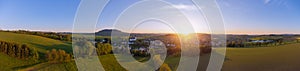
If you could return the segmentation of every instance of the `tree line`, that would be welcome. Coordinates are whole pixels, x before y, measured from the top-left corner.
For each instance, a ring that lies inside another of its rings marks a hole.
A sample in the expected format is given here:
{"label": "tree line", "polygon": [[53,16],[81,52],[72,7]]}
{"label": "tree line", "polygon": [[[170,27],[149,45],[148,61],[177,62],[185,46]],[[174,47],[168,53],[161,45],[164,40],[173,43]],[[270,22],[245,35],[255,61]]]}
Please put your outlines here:
{"label": "tree line", "polygon": [[3,53],[12,57],[15,57],[21,59],[32,59],[36,61],[38,61],[39,57],[39,55],[37,51],[33,48],[30,48],[28,45],[24,44],[21,45],[21,44],[14,43],[10,42],[0,41],[0,51]]}
{"label": "tree line", "polygon": [[[107,43],[103,43],[99,42],[95,43],[95,45],[91,42],[83,40],[81,41],[76,41],[76,46],[74,46],[74,51],[76,55],[76,57],[84,57],[92,55],[102,55],[111,54],[112,52],[112,48],[111,44]],[[94,51],[95,50],[97,51]]]}
{"label": "tree line", "polygon": [[294,42],[292,41],[284,41],[284,39],[273,39],[272,41],[266,42],[257,42],[247,41],[237,40],[231,41],[227,41],[227,45],[225,46],[230,47],[256,47],[269,46],[273,46],[282,45],[289,42]]}
{"label": "tree line", "polygon": [[96,43],[96,50],[98,55],[103,55],[110,54],[112,51],[112,46],[108,43],[98,43],[100,42]]}
{"label": "tree line", "polygon": [[[77,55],[75,56],[78,57],[86,57],[86,55],[104,55],[111,54],[112,52],[112,47],[110,43],[105,43],[97,42],[94,46],[91,42],[87,41],[84,41],[84,40],[82,41],[77,41],[76,43],[77,45],[73,48],[75,48],[74,50]],[[54,60],[58,60],[62,61],[64,60],[60,60],[59,55],[60,55],[62,54],[57,54],[56,57],[53,58],[53,54],[57,53],[57,51],[55,50],[50,51],[52,52],[47,52],[47,56],[52,55],[52,59],[51,56],[50,59]],[[171,68],[167,65],[169,64],[163,63],[163,65],[157,70],[155,71],[171,71]],[[159,61],[160,59],[161,58],[157,58],[156,57],[155,62],[163,62],[164,61]],[[92,50],[95,49],[97,50],[94,52],[90,50]],[[48,59],[49,57],[46,59],[50,60]]]}
{"label": "tree line", "polygon": [[20,30],[16,31],[4,31],[7,32],[11,32],[15,33],[24,34],[35,35],[44,37],[53,39],[57,40],[66,41],[72,41],[72,36],[69,34],[64,34],[52,32],[36,32],[23,30]]}
{"label": "tree line", "polygon": [[46,58],[48,62],[54,62],[52,63],[63,62],[70,62],[72,59],[72,55],[67,53],[63,50],[59,49],[60,50],[52,49],[51,51],[47,51],[46,54]]}

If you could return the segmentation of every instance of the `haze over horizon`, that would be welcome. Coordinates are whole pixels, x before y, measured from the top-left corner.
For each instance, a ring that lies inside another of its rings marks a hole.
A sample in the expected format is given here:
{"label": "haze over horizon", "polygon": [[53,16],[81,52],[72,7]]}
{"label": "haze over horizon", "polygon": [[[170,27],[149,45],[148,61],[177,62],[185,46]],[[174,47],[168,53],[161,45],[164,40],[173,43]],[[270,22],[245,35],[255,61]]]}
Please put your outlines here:
{"label": "haze over horizon", "polygon": [[[227,34],[300,34],[300,27],[299,21],[300,15],[300,5],[297,5],[300,1],[296,0],[242,0],[244,1],[236,0],[217,0],[218,5],[219,4],[224,21]],[[63,32],[72,32],[73,23],[80,0],[74,0],[70,1],[66,0],[59,1],[49,0],[42,0],[44,1],[34,0],[18,1],[10,0],[0,0],[0,29],[7,30],[25,30],[40,31]],[[209,28],[202,14],[196,8],[191,1],[187,0],[165,0],[168,2],[172,3],[174,7],[180,10],[187,16],[194,27],[195,31],[199,33],[209,33]],[[121,1],[111,0],[106,7],[101,15],[95,31],[98,31],[102,29],[111,29],[113,26],[113,24],[121,12],[131,5],[139,1],[140,0]],[[131,32],[156,33],[169,33],[174,31],[166,26],[160,23],[145,23]]]}

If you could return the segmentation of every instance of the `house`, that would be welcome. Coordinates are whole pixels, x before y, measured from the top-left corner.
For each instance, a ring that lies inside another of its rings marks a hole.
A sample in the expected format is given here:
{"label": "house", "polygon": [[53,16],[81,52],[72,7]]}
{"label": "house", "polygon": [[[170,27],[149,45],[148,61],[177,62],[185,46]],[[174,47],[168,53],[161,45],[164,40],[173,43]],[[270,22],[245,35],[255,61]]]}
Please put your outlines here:
{"label": "house", "polygon": [[256,43],[262,43],[273,42],[273,40],[251,40],[251,42]]}
{"label": "house", "polygon": [[137,39],[137,37],[130,37],[129,40],[128,44],[130,45],[135,44],[135,42]]}
{"label": "house", "polygon": [[129,40],[131,42],[133,42],[137,40],[137,37],[130,37]]}
{"label": "house", "polygon": [[105,38],[100,41],[102,43],[111,43],[111,42],[109,38]]}

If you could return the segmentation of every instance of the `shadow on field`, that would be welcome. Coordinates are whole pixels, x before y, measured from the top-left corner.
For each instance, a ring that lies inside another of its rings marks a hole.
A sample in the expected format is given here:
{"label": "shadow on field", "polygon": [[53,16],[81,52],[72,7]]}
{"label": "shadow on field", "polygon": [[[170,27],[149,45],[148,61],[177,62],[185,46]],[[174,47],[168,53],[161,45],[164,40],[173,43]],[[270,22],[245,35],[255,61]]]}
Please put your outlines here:
{"label": "shadow on field", "polygon": [[27,68],[37,65],[43,63],[41,62],[38,63],[27,65],[15,67],[11,68],[14,70],[17,70]]}
{"label": "shadow on field", "polygon": [[[64,50],[68,53],[72,53],[72,46],[71,45],[61,44],[57,45],[53,45],[47,46],[49,45],[43,45],[34,43],[30,43],[30,44],[41,47],[45,47],[43,48],[39,48],[41,49],[50,50],[55,49],[59,49]],[[67,44],[69,44],[68,42]],[[45,43],[46,43],[46,42],[45,41]]]}
{"label": "shadow on field", "polygon": [[199,59],[197,71],[206,71],[207,68],[209,63],[211,54],[209,53],[210,54],[205,54],[199,57]]}
{"label": "shadow on field", "polygon": [[[210,60],[211,54],[212,53],[207,53],[209,54],[205,54],[201,56],[200,57],[199,59],[197,71],[206,71]],[[226,57],[225,58],[224,62],[226,61],[230,61],[232,60]],[[219,57],[217,56],[224,56],[220,54],[219,54],[215,56]]]}

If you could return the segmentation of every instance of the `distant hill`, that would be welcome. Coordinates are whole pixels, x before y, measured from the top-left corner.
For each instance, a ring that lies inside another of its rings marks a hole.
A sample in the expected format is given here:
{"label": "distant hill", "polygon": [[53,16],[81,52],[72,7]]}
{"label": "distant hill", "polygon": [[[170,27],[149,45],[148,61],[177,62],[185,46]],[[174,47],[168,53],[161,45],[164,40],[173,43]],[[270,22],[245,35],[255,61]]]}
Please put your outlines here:
{"label": "distant hill", "polygon": [[95,35],[100,36],[111,36],[112,32],[119,33],[126,33],[116,29],[105,29],[100,31],[99,31],[95,33]]}

